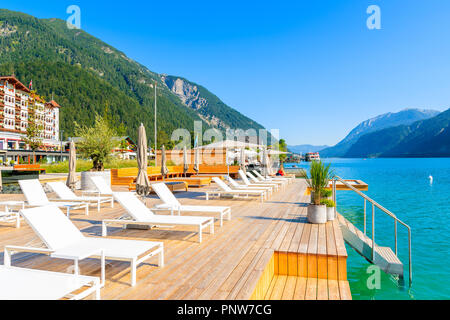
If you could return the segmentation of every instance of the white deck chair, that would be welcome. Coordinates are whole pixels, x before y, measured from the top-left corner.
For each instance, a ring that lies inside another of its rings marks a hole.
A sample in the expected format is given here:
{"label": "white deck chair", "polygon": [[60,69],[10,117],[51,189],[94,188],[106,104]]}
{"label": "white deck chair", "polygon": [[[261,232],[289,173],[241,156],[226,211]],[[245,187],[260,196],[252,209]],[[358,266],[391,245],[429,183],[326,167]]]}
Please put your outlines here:
{"label": "white deck chair", "polygon": [[96,188],[96,190],[86,190],[81,192],[84,194],[95,194],[98,196],[113,196],[113,191],[111,188],[102,177],[98,176],[92,176],[90,178]]}
{"label": "white deck chair", "polygon": [[0,222],[11,223],[15,223],[16,228],[20,228],[20,219],[21,221],[20,215],[18,210],[12,211],[14,210],[10,210],[10,207],[21,206],[22,209],[24,209],[24,202],[22,201],[2,201],[1,203],[0,201],[0,206],[4,206],[4,211],[0,211]]}
{"label": "white deck chair", "polygon": [[258,183],[254,183],[249,181],[245,173],[241,170],[238,171],[239,176],[244,183],[245,184],[249,186],[269,186],[275,190],[279,189],[278,188],[278,185],[274,184],[269,184],[260,182]]}
{"label": "white deck chair", "polygon": [[131,284],[133,287],[136,283],[136,269],[139,264],[153,256],[159,255],[159,266],[163,267],[164,263],[163,242],[158,242],[116,239],[110,239],[98,237],[85,237],[60,210],[55,206],[45,206],[21,210],[21,214],[39,238],[45,244],[46,248],[25,247],[15,246],[5,246],[4,253],[4,264],[11,267],[11,262],[12,254],[19,252],[41,253],[49,255],[52,257],[65,259],[74,260],[74,270],[75,274],[79,274],[78,261],[87,258],[100,258],[102,261],[102,283],[104,283],[104,259],[131,262]]}
{"label": "white deck chair", "polygon": [[230,176],[226,176],[228,181],[234,189],[243,190],[241,189],[258,190],[266,190],[269,195],[271,195],[273,191],[273,188],[270,186],[260,186],[244,185],[240,184],[232,178]]}
{"label": "white deck chair", "polygon": [[199,242],[202,242],[202,230],[210,225],[210,233],[214,235],[214,217],[177,216],[159,215],[154,214],[143,202],[138,199],[136,195],[130,192],[114,192],[113,196],[122,206],[126,210],[128,215],[132,217],[132,219],[114,220],[103,220],[102,225],[102,235],[107,236],[107,225],[112,226],[113,225],[125,227],[128,225],[133,225],[140,224],[138,225],[160,226],[160,225],[167,226],[179,225],[190,226],[195,226],[198,228]]}
{"label": "white deck chair", "polygon": [[32,269],[13,267],[0,266],[0,300],[57,300],[61,299],[78,300],[82,299],[94,293],[97,300],[100,300],[100,290],[101,286],[99,277],[85,276],[56,272]]}
{"label": "white deck chair", "polygon": [[0,222],[4,222],[11,223],[11,222],[15,223],[16,228],[20,228],[20,216],[19,212],[5,211],[0,211]]}
{"label": "white deck chair", "polygon": [[227,216],[227,221],[231,220],[231,208],[224,206],[209,206],[187,205],[182,205],[169,189],[164,183],[155,183],[151,185],[151,186],[158,196],[164,203],[155,206],[152,210],[162,210],[171,211],[172,216],[174,211],[177,211],[179,216],[181,212],[196,212],[215,213],[219,214],[220,226],[223,226],[223,220],[224,216]]}
{"label": "white deck chair", "polygon": [[286,177],[280,176],[273,176],[265,177],[260,174],[257,170],[253,170],[252,172],[255,176],[261,180],[266,181],[283,181],[289,184],[295,181],[295,178]]}
{"label": "white deck chair", "polygon": [[281,185],[283,185],[283,182],[261,181],[249,172],[248,171],[245,173],[248,178],[250,178],[251,181],[249,182],[252,184],[261,184],[269,186],[271,186],[276,190],[278,190]]}
{"label": "white deck chair", "polygon": [[250,196],[259,196],[262,203],[267,198],[267,194],[266,190],[245,189],[239,190],[233,190],[219,178],[213,176],[212,180],[218,185],[219,189],[217,190],[209,190],[205,191],[206,196],[206,200],[209,200],[209,197],[213,196],[217,196],[219,197],[223,195],[241,196],[245,196],[246,199]]}
{"label": "white deck chair", "polygon": [[85,208],[86,215],[89,215],[89,204],[83,201],[50,201],[38,179],[32,179],[30,180],[20,180],[18,181],[22,191],[24,194],[27,201],[27,207],[37,207],[41,206],[54,205],[58,207],[62,207],[66,208],[66,213],[69,218],[71,209],[76,209]]}
{"label": "white deck chair", "polygon": [[101,203],[111,203],[111,208],[115,207],[114,206],[114,200],[112,196],[108,197],[94,196],[88,197],[90,196],[84,196],[80,197],[75,194],[65,183],[61,182],[48,182],[47,184],[56,194],[61,200],[66,201],[79,201],[88,203],[93,204],[91,203],[97,204],[97,211],[100,211]]}
{"label": "white deck chair", "polygon": [[246,172],[247,176],[250,178],[253,183],[264,183],[269,185],[274,184],[278,185],[277,186],[277,188],[283,187],[284,188],[287,182],[286,181],[272,180],[266,180],[262,179],[255,175],[249,172]]}

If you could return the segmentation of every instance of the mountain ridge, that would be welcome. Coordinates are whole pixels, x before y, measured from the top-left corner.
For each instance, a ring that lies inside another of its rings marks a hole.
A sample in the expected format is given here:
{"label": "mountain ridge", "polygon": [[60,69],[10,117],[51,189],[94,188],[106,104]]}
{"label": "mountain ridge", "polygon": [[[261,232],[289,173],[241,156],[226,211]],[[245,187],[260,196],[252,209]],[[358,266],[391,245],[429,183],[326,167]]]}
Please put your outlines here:
{"label": "mountain ridge", "polygon": [[428,119],[417,121],[409,125],[403,125],[388,128],[364,135],[347,152],[346,157],[358,158],[365,157],[450,157],[450,108],[434,117]]}
{"label": "mountain ridge", "polygon": [[391,127],[394,127],[400,125],[408,125],[420,120],[423,120],[431,118],[439,114],[440,112],[435,110],[412,108],[407,108],[397,112],[390,112],[382,114],[364,121],[359,124],[354,128],[350,132],[344,139],[334,146],[321,151],[321,156],[326,157],[345,157],[348,151],[354,143],[355,143],[364,135]]}

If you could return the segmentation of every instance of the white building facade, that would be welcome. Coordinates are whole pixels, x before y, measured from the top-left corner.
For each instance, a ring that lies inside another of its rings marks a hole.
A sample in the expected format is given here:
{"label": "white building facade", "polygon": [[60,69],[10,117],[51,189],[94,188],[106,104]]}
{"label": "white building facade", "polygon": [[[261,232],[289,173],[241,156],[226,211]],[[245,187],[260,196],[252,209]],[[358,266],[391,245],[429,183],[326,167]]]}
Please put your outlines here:
{"label": "white building facade", "polygon": [[40,134],[43,143],[42,150],[47,151],[56,151],[60,150],[60,141],[59,118],[60,106],[54,101],[47,102],[33,91],[31,91],[12,75],[7,77],[0,77],[0,150],[29,150],[29,148],[23,140],[26,135],[27,127],[31,121],[36,121],[37,124],[42,126],[42,130]]}

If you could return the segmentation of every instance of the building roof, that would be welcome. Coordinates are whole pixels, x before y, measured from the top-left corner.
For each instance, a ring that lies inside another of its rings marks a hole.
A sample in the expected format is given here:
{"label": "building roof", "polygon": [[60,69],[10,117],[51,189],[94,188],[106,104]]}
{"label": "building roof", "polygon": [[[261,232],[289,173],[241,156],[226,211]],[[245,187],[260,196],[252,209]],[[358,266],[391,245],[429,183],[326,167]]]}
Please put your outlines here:
{"label": "building roof", "polygon": [[13,84],[16,88],[17,89],[22,91],[27,92],[29,93],[30,91],[27,87],[20,82],[15,76],[0,76],[0,81],[3,80],[8,81],[8,82]]}
{"label": "building roof", "polygon": [[61,107],[56,101],[52,100],[46,104],[50,104],[52,107],[58,108],[62,108]]}

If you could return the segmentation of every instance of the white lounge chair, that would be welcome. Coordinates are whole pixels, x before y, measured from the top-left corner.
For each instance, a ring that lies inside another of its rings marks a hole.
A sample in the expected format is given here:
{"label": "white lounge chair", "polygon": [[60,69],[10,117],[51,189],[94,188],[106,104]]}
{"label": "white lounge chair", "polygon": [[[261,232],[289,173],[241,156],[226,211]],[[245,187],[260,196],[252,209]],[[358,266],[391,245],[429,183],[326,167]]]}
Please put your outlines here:
{"label": "white lounge chair", "polygon": [[275,192],[278,188],[278,185],[276,184],[269,184],[261,182],[258,183],[250,182],[247,177],[246,173],[245,173],[241,170],[238,171],[239,176],[244,183],[245,184],[249,186],[269,186],[275,190]]}
{"label": "white lounge chair", "polygon": [[247,172],[247,177],[249,177],[253,183],[263,183],[269,185],[277,184],[277,188],[283,187],[284,188],[287,182],[286,181],[272,180],[265,180],[261,179],[255,175],[249,172]]}
{"label": "white lounge chair", "polygon": [[19,206],[23,209],[24,209],[25,203],[22,201],[2,201],[1,203],[0,201],[0,206],[4,206],[4,211],[0,211],[0,222],[13,223],[15,223],[16,228],[20,228],[20,219],[21,221],[20,215],[18,210],[14,211],[11,210],[11,207],[15,207]]}
{"label": "white lounge chair", "polygon": [[210,225],[210,233],[214,235],[214,217],[208,217],[178,216],[158,215],[154,214],[145,204],[136,197],[136,195],[130,192],[114,192],[113,194],[114,198],[118,201],[127,212],[127,213],[132,219],[107,220],[103,220],[102,225],[102,235],[107,236],[107,226],[120,226],[125,227],[128,225],[137,225],[159,226],[159,225],[166,226],[178,225],[195,226],[198,228],[199,242],[202,242],[202,230]]}
{"label": "white lounge chair", "polygon": [[26,205],[29,207],[37,207],[41,206],[54,205],[58,207],[62,207],[66,208],[67,217],[70,217],[70,213],[71,209],[77,209],[84,208],[87,216],[89,213],[89,204],[83,201],[50,201],[46,195],[45,191],[40,183],[38,179],[32,179],[30,180],[19,180],[19,184],[23,193],[24,193],[27,203]]}
{"label": "white lounge chair", "polygon": [[84,196],[80,197],[75,194],[65,183],[61,182],[48,182],[47,184],[56,194],[61,200],[66,201],[77,201],[84,202],[92,204],[92,203],[97,204],[97,211],[100,211],[101,203],[111,203],[111,208],[115,207],[114,206],[114,199],[112,196],[108,197],[94,196],[88,197],[90,196]]}
{"label": "white lounge chair", "polygon": [[61,299],[78,300],[82,299],[94,293],[97,300],[100,300],[100,290],[101,286],[99,277],[83,276],[64,273],[23,268],[0,266],[0,300],[57,300]]}
{"label": "white lounge chair", "polygon": [[218,185],[219,189],[215,190],[211,190],[205,191],[206,199],[207,201],[212,196],[216,196],[221,197],[222,195],[241,196],[245,196],[246,199],[250,196],[259,196],[262,203],[267,197],[267,191],[265,190],[246,189],[240,190],[233,190],[219,178],[213,176],[212,180]]}
{"label": "white lounge chair", "polygon": [[84,194],[95,194],[98,196],[113,196],[113,191],[111,188],[102,177],[98,176],[92,176],[90,178],[94,185],[96,189],[97,190],[85,190],[81,192]]}
{"label": "white lounge chair", "polygon": [[11,267],[11,261],[13,253],[22,252],[39,253],[46,254],[55,258],[74,260],[74,270],[75,274],[79,274],[78,262],[86,258],[101,258],[102,280],[102,284],[104,281],[105,259],[120,261],[127,261],[131,263],[131,284],[133,287],[136,283],[136,269],[139,264],[153,256],[159,255],[159,266],[163,267],[164,263],[163,243],[159,242],[113,239],[107,239],[99,237],[85,237],[60,210],[53,205],[21,210],[21,214],[39,238],[45,244],[46,248],[27,247],[15,246],[5,246],[4,251],[4,264]]}
{"label": "white lounge chair", "polygon": [[194,212],[217,213],[219,216],[220,222],[220,226],[224,225],[223,224],[223,220],[224,216],[227,216],[227,221],[231,220],[231,208],[224,206],[209,206],[187,205],[182,205],[173,194],[167,186],[163,183],[155,183],[151,185],[151,186],[158,196],[164,203],[155,206],[152,210],[161,210],[170,211],[172,215],[174,211],[178,211],[178,216],[182,212]]}
{"label": "white lounge chair", "polygon": [[270,186],[259,186],[245,185],[240,184],[232,178],[230,176],[226,176],[228,181],[234,189],[243,190],[243,189],[252,190],[266,190],[269,196],[273,193],[273,188]]}
{"label": "white lounge chair", "polygon": [[270,181],[284,181],[289,184],[295,181],[295,178],[279,176],[271,176],[265,177],[260,174],[257,170],[253,170],[252,173],[261,180]]}

